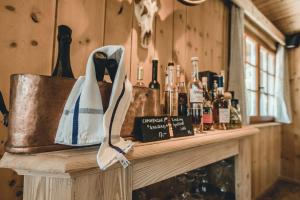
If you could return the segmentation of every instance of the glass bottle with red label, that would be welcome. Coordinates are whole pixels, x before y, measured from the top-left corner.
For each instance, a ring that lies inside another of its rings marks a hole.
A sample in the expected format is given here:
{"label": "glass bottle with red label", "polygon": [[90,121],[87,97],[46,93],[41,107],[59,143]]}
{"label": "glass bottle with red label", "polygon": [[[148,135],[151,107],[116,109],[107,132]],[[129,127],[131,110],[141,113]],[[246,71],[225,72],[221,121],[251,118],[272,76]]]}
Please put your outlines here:
{"label": "glass bottle with red label", "polygon": [[199,78],[198,70],[199,61],[198,57],[192,57],[191,60],[193,69],[192,78],[188,85],[188,99],[189,115],[191,118],[193,125],[195,134],[196,133],[201,133],[203,130],[202,118],[203,106],[203,99],[204,101],[203,92],[203,87],[202,83]]}
{"label": "glass bottle with red label", "polygon": [[212,99],[210,94],[208,90],[207,83],[207,77],[202,77],[203,90],[204,96],[203,113],[203,130],[213,130],[213,118],[212,105],[211,103]]}

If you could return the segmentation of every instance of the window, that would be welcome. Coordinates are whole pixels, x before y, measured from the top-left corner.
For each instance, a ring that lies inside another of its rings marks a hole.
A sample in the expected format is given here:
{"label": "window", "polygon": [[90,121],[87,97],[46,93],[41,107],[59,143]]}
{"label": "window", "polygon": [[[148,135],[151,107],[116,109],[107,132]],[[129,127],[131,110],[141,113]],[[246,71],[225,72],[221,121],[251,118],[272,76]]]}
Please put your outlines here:
{"label": "window", "polygon": [[274,116],[274,95],[275,73],[275,52],[271,50],[265,45],[257,39],[246,34],[245,39],[245,73],[246,75],[245,80],[247,103],[247,112],[248,116],[253,117],[270,117]]}

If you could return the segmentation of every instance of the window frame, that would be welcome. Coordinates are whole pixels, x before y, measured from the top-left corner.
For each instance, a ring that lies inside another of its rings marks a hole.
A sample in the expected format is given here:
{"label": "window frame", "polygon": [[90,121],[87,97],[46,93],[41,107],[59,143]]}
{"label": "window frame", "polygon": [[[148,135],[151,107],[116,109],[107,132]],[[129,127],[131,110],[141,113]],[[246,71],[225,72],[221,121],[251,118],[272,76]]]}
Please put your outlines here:
{"label": "window frame", "polygon": [[[269,54],[273,56],[274,61],[273,59],[274,69],[276,65],[276,54],[275,50],[271,49],[267,44],[256,35],[248,31],[245,31],[244,36],[244,67],[246,67],[246,64],[256,68],[256,84],[255,88],[256,98],[256,115],[251,116],[247,116],[250,120],[250,124],[273,122],[275,121],[275,117],[274,116],[266,115],[261,115],[261,107],[260,100],[262,91],[261,84],[261,73],[260,75],[261,70],[263,71],[260,65],[261,64],[260,51],[262,49],[266,50],[268,54],[267,55],[267,59],[269,63]],[[246,43],[246,38],[248,38],[256,43],[256,57],[255,66],[251,63],[247,61],[246,48],[247,48]],[[274,97],[274,94],[269,94],[268,88],[267,90],[267,97],[272,96]],[[268,68],[270,66],[267,66],[267,76],[269,75]],[[275,72],[274,72],[274,78],[275,76]],[[267,86],[268,84],[268,79],[267,81]]]}

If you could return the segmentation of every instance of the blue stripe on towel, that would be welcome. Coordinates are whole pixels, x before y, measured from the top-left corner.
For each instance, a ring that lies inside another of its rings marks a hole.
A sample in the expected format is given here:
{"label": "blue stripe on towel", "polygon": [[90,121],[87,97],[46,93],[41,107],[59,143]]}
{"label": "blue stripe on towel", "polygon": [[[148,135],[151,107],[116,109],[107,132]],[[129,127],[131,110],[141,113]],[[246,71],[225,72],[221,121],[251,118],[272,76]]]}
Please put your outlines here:
{"label": "blue stripe on towel", "polygon": [[79,118],[79,110],[80,96],[79,96],[76,102],[74,110],[73,121],[72,137],[72,144],[77,144],[78,140],[78,130],[79,122],[78,124]]}

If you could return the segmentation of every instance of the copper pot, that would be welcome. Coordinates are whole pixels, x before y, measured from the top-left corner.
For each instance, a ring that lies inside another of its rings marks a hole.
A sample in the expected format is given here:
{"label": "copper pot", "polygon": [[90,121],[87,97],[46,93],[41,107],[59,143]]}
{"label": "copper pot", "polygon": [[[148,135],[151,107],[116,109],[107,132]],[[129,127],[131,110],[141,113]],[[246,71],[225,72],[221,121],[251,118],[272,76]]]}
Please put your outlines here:
{"label": "copper pot", "polygon": [[[9,134],[8,141],[6,145],[6,151],[13,153],[30,153],[50,151],[61,150],[73,147],[53,143],[54,141],[56,132],[65,103],[72,88],[76,81],[75,79],[25,74],[11,75],[10,107],[9,124]],[[132,130],[135,116],[152,115],[160,114],[154,111],[153,106],[157,100],[154,91],[147,88],[143,88],[133,87],[134,99],[131,104],[122,128],[122,137],[130,137]],[[103,82],[99,82],[99,87],[102,99],[104,111],[108,108],[109,101],[112,87],[112,83]],[[135,109],[138,104],[139,109]]]}

